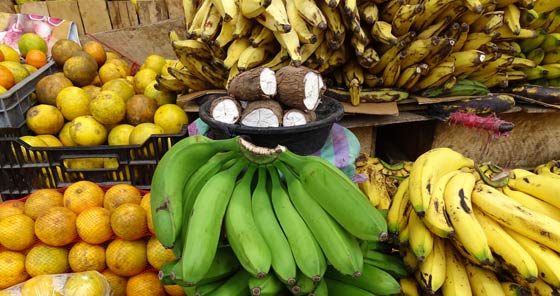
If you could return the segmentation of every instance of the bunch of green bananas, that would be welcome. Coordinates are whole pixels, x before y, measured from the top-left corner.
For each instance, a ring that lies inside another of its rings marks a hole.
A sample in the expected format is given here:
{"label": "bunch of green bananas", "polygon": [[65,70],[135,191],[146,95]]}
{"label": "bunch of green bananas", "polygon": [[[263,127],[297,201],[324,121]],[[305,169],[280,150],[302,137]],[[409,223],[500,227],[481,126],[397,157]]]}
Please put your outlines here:
{"label": "bunch of green bananas", "polygon": [[[347,89],[334,92],[342,99],[357,105],[362,102],[397,101],[407,97],[408,92],[414,93],[444,85],[449,89],[459,80],[465,78],[478,81],[489,87],[506,86],[512,81],[524,80],[539,66],[532,54],[523,54],[521,44],[535,37],[541,40],[541,31],[547,31],[546,48],[552,48],[559,25],[560,2],[552,0],[502,0],[498,1],[478,0],[421,0],[411,1],[319,0],[240,0],[238,4],[228,0],[183,0],[188,41],[174,39],[172,46],[186,68],[174,71],[161,80],[170,84],[182,81],[188,88],[197,90],[205,86],[222,87],[239,72],[259,66],[265,66],[275,70],[289,64],[305,65],[322,73],[332,88],[341,87]],[[389,88],[403,90],[398,92]],[[552,52],[547,59],[552,59]]]}
{"label": "bunch of green bananas", "polygon": [[475,164],[472,160],[449,148],[434,148],[419,156],[414,163],[408,178],[400,183],[387,214],[390,242],[399,249],[410,277],[401,280],[401,288],[408,295],[417,295],[422,291],[432,294],[439,291],[446,295],[556,295],[560,286],[560,229],[560,201],[557,197],[560,190],[560,179],[552,172],[556,162],[545,163],[537,169],[538,174],[519,168],[507,170],[491,164]]}
{"label": "bunch of green bananas", "polygon": [[[330,290],[329,283],[321,281],[329,272],[345,278],[370,279],[378,276],[381,272],[373,271],[365,261],[361,244],[380,242],[387,239],[387,226],[385,218],[369,201],[353,182],[331,163],[318,157],[296,155],[283,147],[269,148],[257,147],[239,137],[223,140],[213,140],[203,136],[192,136],[182,140],[170,148],[157,165],[152,181],[151,204],[155,235],[164,246],[172,249],[178,259],[167,264],[159,270],[162,281],[179,284],[189,290],[216,288],[212,295],[239,295],[252,293],[256,295],[275,295],[280,291],[286,290],[311,292],[325,285]],[[393,294],[398,292],[398,282],[394,281],[393,286],[382,280],[361,289],[377,288],[379,293]]]}

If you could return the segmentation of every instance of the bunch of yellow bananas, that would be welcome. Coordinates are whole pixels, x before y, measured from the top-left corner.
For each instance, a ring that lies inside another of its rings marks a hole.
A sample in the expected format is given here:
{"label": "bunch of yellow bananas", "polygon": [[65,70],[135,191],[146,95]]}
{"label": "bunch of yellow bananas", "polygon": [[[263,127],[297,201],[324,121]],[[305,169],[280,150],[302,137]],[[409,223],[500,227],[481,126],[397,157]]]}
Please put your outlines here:
{"label": "bunch of yellow bananas", "polygon": [[537,167],[534,172],[519,168],[507,170],[490,163],[478,165],[472,160],[449,148],[434,148],[423,154],[414,162],[408,178],[402,181],[392,199],[387,216],[389,233],[394,246],[398,247],[410,277],[401,280],[401,289],[408,295],[418,295],[422,292],[430,294],[441,292],[445,295],[555,295],[560,287],[560,201],[557,197],[560,190],[560,178],[557,161],[552,161]]}
{"label": "bunch of yellow bananas", "polygon": [[[357,106],[360,102],[403,100],[410,93],[444,85],[450,89],[459,79],[466,78],[484,83],[488,87],[507,86],[510,81],[524,80],[548,64],[538,65],[539,55],[522,51],[523,43],[535,44],[539,40],[543,41],[536,47],[551,49],[546,59],[542,56],[542,61],[552,61],[557,50],[553,50],[560,21],[560,2],[552,0],[466,0],[425,0],[397,1],[333,0],[327,1],[299,0],[183,0],[189,42],[181,40],[173,41],[176,53],[185,66],[184,70],[175,70],[169,74],[188,84],[188,89],[207,87],[226,87],[228,81],[240,71],[263,65],[275,70],[285,65],[304,65],[320,71],[333,87],[343,87],[347,91],[339,91],[339,97]],[[386,88],[401,88],[403,93],[387,92]],[[385,88],[378,93],[370,88]],[[548,77],[555,71],[548,69]]]}
{"label": "bunch of yellow bananas", "polygon": [[367,196],[371,203],[379,209],[388,209],[391,202],[391,197],[395,194],[400,182],[408,176],[413,163],[409,161],[404,161],[394,164],[390,164],[377,157],[373,157],[362,154],[356,159],[356,174],[365,176],[366,180],[358,183],[358,186],[362,191]]}

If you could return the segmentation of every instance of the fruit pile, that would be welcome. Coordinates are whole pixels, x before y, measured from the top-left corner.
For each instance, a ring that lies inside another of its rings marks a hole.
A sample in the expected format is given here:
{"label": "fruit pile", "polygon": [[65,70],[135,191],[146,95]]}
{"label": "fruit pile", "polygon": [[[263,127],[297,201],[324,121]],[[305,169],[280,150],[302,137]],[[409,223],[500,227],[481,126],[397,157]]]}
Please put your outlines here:
{"label": "fruit pile", "polygon": [[560,275],[557,270],[560,263],[560,204],[557,198],[560,187],[560,176],[558,172],[558,162],[554,161],[538,166],[534,172],[518,168],[507,170],[492,164],[476,164],[470,159],[448,148],[435,148],[423,154],[412,165],[409,176],[400,182],[387,213],[389,240],[395,248],[399,250],[410,276],[400,280],[402,291],[408,295],[444,293],[442,295],[511,295],[557,295],[560,288]]}
{"label": "fruit pile", "polygon": [[273,149],[257,147],[239,137],[223,140],[212,140],[203,136],[192,136],[182,140],[170,148],[158,164],[152,180],[151,205],[155,234],[164,247],[172,249],[177,259],[162,266],[159,275],[164,284],[176,283],[186,288],[187,294],[212,290],[212,295],[275,295],[290,291],[295,294],[336,295],[367,293],[389,295],[399,293],[398,277],[404,276],[402,263],[398,258],[382,252],[382,241],[387,239],[387,225],[384,217],[350,179],[331,163],[316,156],[299,156],[280,146]]}
{"label": "fruit pile", "polygon": [[[124,184],[102,187],[90,181],[78,181],[63,189],[42,189],[35,191],[23,199],[6,201],[0,204],[0,290],[26,281],[21,287],[41,286],[37,280],[25,281],[43,275],[77,272],[97,271],[103,274],[109,282],[114,295],[166,295],[165,291],[172,295],[183,295],[181,288],[179,294],[173,293],[179,287],[165,286],[161,285],[157,276],[157,270],[165,263],[176,258],[170,250],[166,250],[152,234],[153,226],[151,221],[150,192],[141,191],[132,185]],[[40,278],[48,281],[48,276]]]}
{"label": "fruit pile", "polygon": [[[42,77],[36,85],[35,93],[38,104],[30,108],[26,113],[26,124],[32,134],[21,137],[23,141],[32,146],[53,147],[70,146],[120,145],[141,144],[153,134],[179,134],[188,122],[188,117],[182,108],[175,104],[176,93],[156,89],[155,76],[166,70],[165,64],[174,62],[157,55],[149,55],[138,71],[132,76],[131,67],[125,59],[103,48],[101,43],[94,41],[87,41],[81,46],[76,42],[66,39],[61,39],[54,44],[51,50],[53,59],[62,71]],[[92,163],[87,167],[103,167],[102,161]]]}
{"label": "fruit pile", "polygon": [[[393,87],[415,92],[444,85],[450,87],[463,77],[478,81],[489,87],[506,86],[511,82],[525,80],[533,69],[538,69],[536,59],[521,52],[518,42],[540,37],[538,30],[546,28],[551,41],[546,43],[554,47],[553,32],[559,30],[557,18],[560,2],[547,0],[514,1],[452,0],[397,1],[357,1],[351,0],[315,1],[275,0],[267,1],[243,0],[237,5],[228,1],[184,1],[187,27],[187,40],[175,40],[171,43],[184,68],[170,70],[170,76],[162,77],[163,84],[174,85],[181,81],[185,88],[197,90],[212,87],[223,88],[238,72],[262,65],[275,70],[289,64],[306,66],[320,71],[331,85],[348,88],[347,99],[356,105],[369,99],[360,97],[361,87]],[[395,100],[390,96],[380,96],[386,100]]]}
{"label": "fruit pile", "polygon": [[48,61],[47,54],[48,53],[47,44],[41,37],[33,33],[25,33],[18,39],[17,50],[5,44],[0,44],[0,94],[4,93],[16,85],[22,80],[40,68],[46,65]]}

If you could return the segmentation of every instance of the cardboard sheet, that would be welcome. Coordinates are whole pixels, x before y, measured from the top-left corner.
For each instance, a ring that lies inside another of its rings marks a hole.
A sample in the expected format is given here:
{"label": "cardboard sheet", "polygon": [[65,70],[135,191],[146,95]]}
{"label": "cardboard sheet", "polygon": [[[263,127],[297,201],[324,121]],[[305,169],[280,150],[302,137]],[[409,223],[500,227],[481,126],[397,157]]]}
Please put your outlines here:
{"label": "cardboard sheet", "polygon": [[352,106],[351,104],[343,102],[343,105],[345,113],[365,114],[372,115],[398,115],[399,111],[396,102],[378,103],[361,103],[357,106]]}

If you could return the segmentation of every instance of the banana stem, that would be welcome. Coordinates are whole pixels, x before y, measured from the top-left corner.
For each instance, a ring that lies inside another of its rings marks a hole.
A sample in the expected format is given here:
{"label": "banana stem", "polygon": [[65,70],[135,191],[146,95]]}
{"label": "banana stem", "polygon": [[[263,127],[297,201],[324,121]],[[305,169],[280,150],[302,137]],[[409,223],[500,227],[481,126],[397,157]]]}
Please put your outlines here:
{"label": "banana stem", "polygon": [[283,151],[283,147],[279,146],[272,148],[258,146],[246,140],[239,136],[239,145],[241,149],[241,154],[248,160],[252,163],[259,165],[264,165],[273,163]]}

